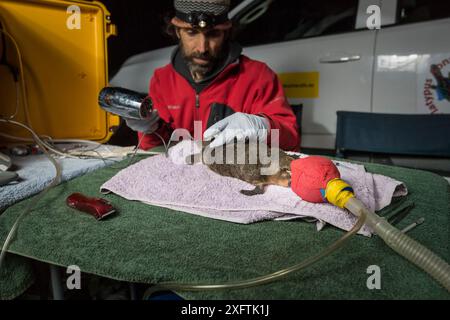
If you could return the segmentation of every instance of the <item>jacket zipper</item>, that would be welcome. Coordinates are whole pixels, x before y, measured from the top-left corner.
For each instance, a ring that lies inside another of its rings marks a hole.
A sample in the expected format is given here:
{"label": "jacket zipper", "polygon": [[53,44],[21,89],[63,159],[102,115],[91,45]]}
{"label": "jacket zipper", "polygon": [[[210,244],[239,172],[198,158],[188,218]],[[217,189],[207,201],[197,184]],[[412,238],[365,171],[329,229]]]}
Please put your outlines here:
{"label": "jacket zipper", "polygon": [[[209,85],[205,87],[202,91],[203,92],[207,91],[211,86],[227,72],[234,67],[234,66],[239,64],[238,62],[234,62],[229,65],[217,75]],[[196,98],[195,105],[195,120],[193,121],[204,121],[201,119],[199,119],[200,98],[200,97],[199,93],[196,92],[195,100]]]}
{"label": "jacket zipper", "polygon": [[195,121],[199,121],[199,114],[198,114],[200,106],[200,98],[198,93],[196,93],[196,95],[195,100],[196,98],[195,107]]}

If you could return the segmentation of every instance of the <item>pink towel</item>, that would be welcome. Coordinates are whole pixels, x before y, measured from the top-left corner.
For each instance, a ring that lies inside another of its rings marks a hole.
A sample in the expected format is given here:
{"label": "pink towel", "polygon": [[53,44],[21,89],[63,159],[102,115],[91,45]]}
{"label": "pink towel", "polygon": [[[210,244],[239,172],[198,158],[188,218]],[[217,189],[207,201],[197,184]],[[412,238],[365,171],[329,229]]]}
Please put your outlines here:
{"label": "pink towel", "polygon": [[[287,220],[297,218],[315,218],[318,222],[318,230],[327,223],[347,231],[356,223],[356,218],[345,210],[333,206],[329,204],[313,204],[302,200],[291,189],[277,186],[268,186],[264,194],[249,197],[241,194],[240,190],[245,189],[252,190],[254,186],[238,179],[227,177],[223,177],[211,171],[203,164],[188,165],[184,163],[185,157],[197,148],[189,141],[185,141],[171,148],[167,158],[163,155],[154,156],[141,161],[121,171],[108,181],[101,188],[102,192],[112,192],[129,200],[135,200],[154,205],[216,219],[238,223],[247,224],[265,220]],[[374,211],[379,210],[389,205],[393,197],[407,195],[407,190],[403,183],[394,180],[388,177],[367,173],[363,166],[344,162],[336,162],[343,179],[352,185],[358,198],[370,209]],[[372,235],[372,231],[365,225],[359,233],[368,236]]]}

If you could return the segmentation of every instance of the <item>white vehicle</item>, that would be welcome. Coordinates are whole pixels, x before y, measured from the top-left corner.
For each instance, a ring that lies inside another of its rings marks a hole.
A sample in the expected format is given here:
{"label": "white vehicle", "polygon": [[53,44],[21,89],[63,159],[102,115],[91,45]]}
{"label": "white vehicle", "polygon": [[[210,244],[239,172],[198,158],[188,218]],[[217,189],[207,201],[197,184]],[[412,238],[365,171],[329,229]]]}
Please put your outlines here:
{"label": "white vehicle", "polygon": [[[236,22],[237,32],[236,40],[244,47],[244,53],[253,59],[264,61],[277,73],[282,81],[291,105],[303,104],[302,135],[302,148],[334,149],[336,133],[336,110],[384,113],[450,113],[450,40],[450,1],[402,0],[342,0],[244,0],[230,12],[230,18]],[[170,62],[171,47],[133,56],[128,59],[112,80],[110,84],[145,92],[154,70]],[[381,16],[379,29],[373,29]]]}

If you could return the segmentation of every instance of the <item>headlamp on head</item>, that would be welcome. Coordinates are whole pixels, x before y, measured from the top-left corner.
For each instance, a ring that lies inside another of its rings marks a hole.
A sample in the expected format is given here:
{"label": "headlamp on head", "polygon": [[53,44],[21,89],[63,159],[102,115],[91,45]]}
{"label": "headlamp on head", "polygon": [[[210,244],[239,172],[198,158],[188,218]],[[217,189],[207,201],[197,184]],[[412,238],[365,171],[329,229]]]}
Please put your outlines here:
{"label": "headlamp on head", "polygon": [[212,28],[220,30],[227,30],[232,27],[232,23],[228,18],[228,14],[230,7],[230,0],[174,0],[175,15],[170,22],[175,26],[181,28],[192,28],[207,29]]}
{"label": "headlamp on head", "polygon": [[219,16],[215,16],[215,15],[204,12],[193,11],[188,14],[185,14],[181,12],[177,12],[176,16],[180,19],[190,24],[194,28],[198,28],[202,29],[214,27],[215,26],[227,22],[228,18],[226,14]]}
{"label": "headlamp on head", "polygon": [[191,12],[187,17],[187,22],[188,22],[195,28],[199,27],[200,28],[205,28],[209,26],[214,25],[214,17],[206,13],[198,12]]}

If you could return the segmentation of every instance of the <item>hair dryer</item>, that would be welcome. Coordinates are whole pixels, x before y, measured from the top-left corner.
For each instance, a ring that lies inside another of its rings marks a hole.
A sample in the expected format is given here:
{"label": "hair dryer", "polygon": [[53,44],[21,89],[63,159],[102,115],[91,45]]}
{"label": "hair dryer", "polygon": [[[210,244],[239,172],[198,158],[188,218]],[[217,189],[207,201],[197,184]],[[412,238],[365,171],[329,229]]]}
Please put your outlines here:
{"label": "hair dryer", "polygon": [[150,118],[153,111],[153,104],[151,99],[148,94],[136,92],[128,89],[117,87],[105,87],[100,91],[98,101],[100,106],[106,111],[125,118],[138,119],[146,119]]}

